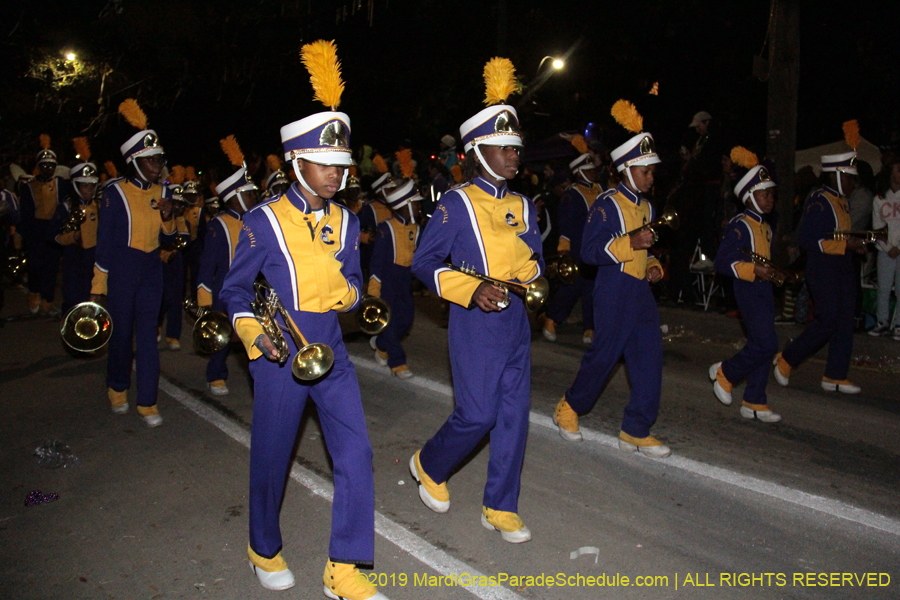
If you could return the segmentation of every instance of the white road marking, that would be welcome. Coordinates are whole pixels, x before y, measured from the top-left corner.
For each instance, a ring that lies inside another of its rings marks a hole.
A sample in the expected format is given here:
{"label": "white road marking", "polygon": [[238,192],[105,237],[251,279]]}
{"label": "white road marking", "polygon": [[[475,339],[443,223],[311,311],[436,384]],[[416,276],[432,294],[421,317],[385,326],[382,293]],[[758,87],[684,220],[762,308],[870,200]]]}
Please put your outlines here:
{"label": "white road marking", "polygon": [[[717,481],[762,494],[786,502],[865,526],[896,535],[900,535],[900,520],[892,518],[836,500],[808,493],[775,483],[690,459],[675,455],[664,459],[649,459],[658,461],[668,467],[676,468]],[[453,386],[432,380],[418,374],[405,382],[434,392],[453,397]],[[610,435],[582,427],[581,431],[585,442],[590,442],[618,450],[618,438]],[[351,359],[355,366],[387,377],[390,373],[370,359],[351,355]],[[531,424],[557,431],[557,427],[553,423],[550,417],[531,410],[529,420]]]}
{"label": "white road marking", "polygon": [[[375,532],[441,575],[459,577],[460,574],[467,574],[474,580],[487,576],[463,562],[458,560],[376,511],[375,516]],[[159,378],[159,389],[248,449],[250,448],[250,432],[240,425],[186,392],[163,376]],[[333,501],[333,484],[298,464],[294,462],[290,475],[292,479],[318,496],[330,502]],[[473,585],[469,586],[459,586],[482,600],[525,600],[510,589],[499,586],[494,587]]]}

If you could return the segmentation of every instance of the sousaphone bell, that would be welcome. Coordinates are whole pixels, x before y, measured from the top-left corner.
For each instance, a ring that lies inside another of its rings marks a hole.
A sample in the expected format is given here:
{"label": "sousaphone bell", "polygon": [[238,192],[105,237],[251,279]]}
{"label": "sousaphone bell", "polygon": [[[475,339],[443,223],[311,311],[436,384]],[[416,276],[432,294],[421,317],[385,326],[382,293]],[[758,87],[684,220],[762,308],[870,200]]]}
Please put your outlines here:
{"label": "sousaphone bell", "polygon": [[113,328],[113,323],[109,312],[99,304],[92,302],[83,302],[73,307],[66,315],[61,324],[61,336],[65,344],[76,351],[87,353],[94,352],[104,347],[109,341]]}
{"label": "sousaphone bell", "polygon": [[356,313],[357,324],[362,332],[368,335],[378,335],[385,329],[389,322],[391,317],[391,311],[390,307],[386,301],[379,297],[371,296],[366,296],[363,299]]}

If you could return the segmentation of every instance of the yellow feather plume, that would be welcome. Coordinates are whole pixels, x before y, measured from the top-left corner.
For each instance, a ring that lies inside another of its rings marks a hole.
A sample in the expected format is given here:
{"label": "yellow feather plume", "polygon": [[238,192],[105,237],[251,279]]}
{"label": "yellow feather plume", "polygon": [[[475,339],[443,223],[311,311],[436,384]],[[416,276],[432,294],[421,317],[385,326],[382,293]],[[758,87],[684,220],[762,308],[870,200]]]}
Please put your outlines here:
{"label": "yellow feather plume", "polygon": [[220,140],[220,146],[232,165],[236,167],[240,167],[244,165],[244,156],[237,141],[233,135],[229,135],[224,139]]}
{"label": "yellow feather plume", "polygon": [[107,161],[104,163],[104,167],[110,178],[114,178],[118,177],[116,165],[111,161]]}
{"label": "yellow feather plume", "polygon": [[91,156],[91,152],[89,142],[87,137],[77,137],[72,140],[75,151],[80,158],[80,160],[87,162]]}
{"label": "yellow feather plume", "polygon": [[269,168],[272,172],[280,170],[282,165],[280,160],[275,154],[271,154],[267,156],[267,163]]}
{"label": "yellow feather plume", "polygon": [[185,181],[193,181],[198,179],[196,173],[194,166],[188,166],[185,170]]}
{"label": "yellow feather plume", "polygon": [[379,174],[383,174],[388,171],[388,167],[384,159],[380,154],[376,154],[372,159],[373,165]]}
{"label": "yellow feather plume", "polygon": [[846,143],[855,151],[859,144],[861,139],[859,131],[859,126],[858,121],[854,119],[843,123],[843,130]]}
{"label": "yellow feather plume", "polygon": [[506,102],[508,96],[517,90],[517,85],[515,77],[515,70],[514,66],[508,58],[494,57],[484,67],[484,76],[486,91],[485,104],[489,106]]}
{"label": "yellow feather plume", "polygon": [[570,141],[573,146],[579,154],[584,154],[588,152],[588,146],[583,136],[579,135],[575,135]]}
{"label": "yellow feather plume", "polygon": [[126,120],[131,125],[139,130],[147,129],[148,121],[146,115],[139,105],[136,100],[130,98],[123,101],[119,106],[118,111]]}
{"label": "yellow feather plume", "polygon": [[747,169],[751,169],[760,163],[756,154],[741,146],[736,146],[731,151],[730,156],[732,161],[739,166]]}
{"label": "yellow feather plume", "polygon": [[617,122],[627,130],[635,134],[640,133],[643,129],[643,118],[638,112],[635,106],[630,101],[620,99],[612,105],[611,114]]}
{"label": "yellow feather plume", "polygon": [[463,174],[461,166],[458,164],[454,164],[450,170],[452,176],[455,183],[461,183],[463,180]]}
{"label": "yellow feather plume", "polygon": [[399,164],[401,172],[404,178],[411,178],[414,172],[414,168],[411,150],[409,149],[405,149],[395,152],[395,155]]}
{"label": "yellow feather plume", "polygon": [[183,166],[179,165],[174,165],[171,169],[169,177],[169,183],[179,185],[185,181],[186,170]]}
{"label": "yellow feather plume", "polygon": [[301,59],[309,74],[314,93],[314,98],[333,110],[339,107],[344,85],[341,79],[340,63],[337,57],[334,41],[319,40],[312,43],[304,45],[301,50]]}
{"label": "yellow feather plume", "polygon": [[42,149],[49,149],[51,144],[51,139],[49,135],[45,134],[41,134],[39,137],[40,144]]}

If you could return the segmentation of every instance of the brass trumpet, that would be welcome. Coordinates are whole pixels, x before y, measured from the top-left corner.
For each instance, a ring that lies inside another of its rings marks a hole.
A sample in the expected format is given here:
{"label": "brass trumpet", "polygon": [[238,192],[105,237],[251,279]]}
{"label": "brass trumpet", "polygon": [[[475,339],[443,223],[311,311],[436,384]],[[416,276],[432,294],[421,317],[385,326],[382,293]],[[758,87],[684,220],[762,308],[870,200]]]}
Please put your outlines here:
{"label": "brass trumpet", "polygon": [[83,302],[73,307],[66,315],[62,322],[60,333],[65,344],[74,350],[87,353],[94,352],[104,347],[109,341],[113,327],[111,316],[105,308],[95,302]]}
{"label": "brass trumpet", "polygon": [[629,236],[647,229],[653,232],[654,240],[654,244],[659,238],[658,229],[664,225],[670,227],[673,231],[678,229],[680,225],[680,221],[677,212],[674,208],[669,207],[665,209],[662,215],[655,221],[647,223],[642,226],[627,232],[625,235]]}
{"label": "brass trumpet", "polygon": [[322,376],[332,368],[334,361],[334,353],[330,347],[322,343],[309,344],[298,330],[271,285],[264,281],[254,282],[256,300],[250,303],[255,316],[263,328],[264,332],[270,339],[278,352],[277,361],[282,366],[287,362],[289,355],[289,348],[281,327],[276,320],[276,314],[280,314],[287,330],[299,350],[292,360],[292,372],[295,377],[303,381],[315,380]]}
{"label": "brass trumpet", "polygon": [[786,283],[792,283],[798,278],[798,274],[789,272],[779,267],[770,259],[745,248],[741,248],[740,251],[751,259],[754,264],[758,264],[762,266],[772,269],[772,274],[769,279],[774,285],[780,287]]}
{"label": "brass trumpet", "polygon": [[80,202],[72,202],[72,206],[69,212],[69,216],[65,223],[64,222],[60,229],[60,235],[74,232],[79,230],[86,219],[86,213]]}
{"label": "brass trumpet", "polygon": [[371,296],[365,296],[361,302],[356,314],[357,323],[361,331],[368,335],[378,335],[384,330],[390,321],[391,315],[391,311],[390,307],[386,301],[379,297]]}
{"label": "brass trumpet", "polygon": [[213,310],[209,307],[198,307],[195,312],[196,318],[192,331],[193,347],[197,353],[207,355],[213,354],[226,348],[231,341],[233,332],[228,316],[223,312]]}
{"label": "brass trumpet", "polygon": [[549,291],[549,284],[547,279],[540,276],[529,284],[525,284],[493,278],[475,271],[474,267],[458,266],[448,263],[444,263],[453,271],[460,272],[480,280],[488,282],[500,288],[504,295],[504,300],[497,304],[502,308],[508,307],[509,299],[509,293],[511,292],[523,298],[527,311],[531,313],[537,313],[546,301]]}
{"label": "brass trumpet", "polygon": [[176,236],[174,241],[170,243],[161,245],[159,249],[170,252],[184,249],[188,244],[188,240],[187,236],[179,233]]}
{"label": "brass trumpet", "polygon": [[561,283],[568,284],[576,282],[579,276],[579,268],[576,260],[570,254],[561,254],[548,258],[546,264],[547,279],[558,278]]}
{"label": "brass trumpet", "polygon": [[874,230],[853,231],[845,230],[835,230],[833,233],[833,239],[838,240],[846,240],[850,238],[858,238],[863,239],[865,243],[874,243],[878,241],[886,242],[888,237],[887,226]]}

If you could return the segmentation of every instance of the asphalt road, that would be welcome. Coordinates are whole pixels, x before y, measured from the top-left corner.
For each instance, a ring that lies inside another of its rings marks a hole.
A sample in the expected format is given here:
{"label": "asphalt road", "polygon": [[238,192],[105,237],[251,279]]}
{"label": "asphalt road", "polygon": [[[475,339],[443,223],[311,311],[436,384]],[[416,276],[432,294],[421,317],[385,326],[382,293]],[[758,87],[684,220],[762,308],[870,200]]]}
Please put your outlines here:
{"label": "asphalt road", "polygon": [[[627,374],[619,368],[592,413],[581,420],[586,442],[565,443],[549,424],[549,414],[576,373],[583,349],[578,325],[563,325],[556,345],[534,336],[532,414],[519,512],[534,534],[532,542],[511,546],[478,524],[489,447],[482,446],[450,481],[452,509],[440,516],[422,506],[406,467],[409,458],[437,429],[452,409],[452,388],[440,308],[433,298],[417,298],[417,320],[406,346],[415,378],[401,383],[373,361],[366,339],[346,320],[346,342],[357,366],[375,458],[377,528],[375,577],[388,598],[549,598],[900,598],[900,376],[871,368],[853,367],[850,376],[865,388],[860,397],[835,396],[817,388],[824,362],[815,358],[796,371],[787,390],[770,381],[770,403],[785,419],[775,426],[749,422],[715,400],[705,375],[709,365],[734,353],[741,343],[740,323],[722,316],[683,310],[660,311],[671,332],[665,344],[662,408],[654,433],[673,448],[674,456],[660,461],[618,451],[614,442],[628,390]],[[0,598],[223,598],[320,598],[330,519],[330,466],[312,406],[299,433],[296,464],[282,510],[284,554],[297,579],[297,588],[277,594],[259,587],[246,563],[248,441],[252,402],[245,358],[235,351],[230,359],[230,396],[214,399],[205,393],[205,360],[189,351],[189,330],[185,327],[182,352],[161,351],[163,373],[159,403],[165,424],[148,430],[133,410],[120,417],[109,412],[104,392],[105,358],[74,358],[60,346],[56,321],[20,318],[0,328],[0,558]],[[32,452],[39,443],[56,438],[69,445],[78,462],[59,469],[40,468]],[[897,358],[900,343],[857,335],[855,355]],[[8,290],[5,316],[24,312],[24,296]],[[24,506],[33,489],[60,495],[55,502]],[[785,339],[801,330],[789,325],[779,332]]]}

